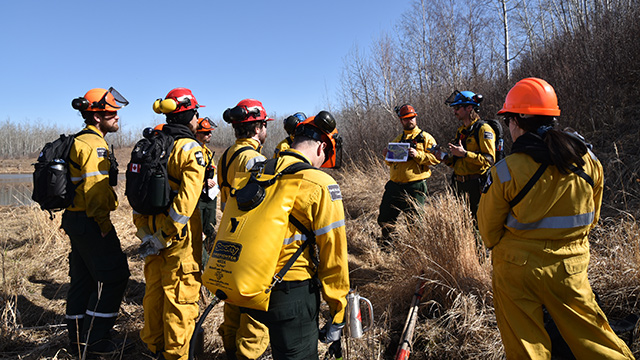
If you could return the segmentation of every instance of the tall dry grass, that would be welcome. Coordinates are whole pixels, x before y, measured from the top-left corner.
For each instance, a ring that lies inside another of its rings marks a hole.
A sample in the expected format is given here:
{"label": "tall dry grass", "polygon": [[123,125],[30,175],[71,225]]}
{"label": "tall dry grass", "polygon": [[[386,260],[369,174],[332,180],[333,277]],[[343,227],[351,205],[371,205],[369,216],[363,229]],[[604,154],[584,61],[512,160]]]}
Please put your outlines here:
{"label": "tall dry grass", "polygon": [[[444,188],[433,190],[425,205],[419,208],[415,218],[401,218],[394,234],[394,250],[386,253],[377,245],[380,232],[376,219],[384,185],[388,178],[388,167],[375,154],[366,159],[367,167],[347,163],[343,170],[330,172],[341,186],[347,218],[346,227],[349,245],[350,285],[374,304],[375,325],[362,339],[346,339],[343,345],[346,359],[393,359],[416,285],[424,279],[428,285],[420,306],[411,359],[501,359],[503,354],[492,303],[490,259],[484,262],[476,255],[475,234],[467,206]],[[65,301],[68,285],[68,237],[59,229],[60,214],[52,222],[46,213],[33,206],[0,207],[0,221],[3,231],[0,238],[2,281],[0,288],[0,359],[71,359],[66,348],[67,337],[64,325]],[[634,217],[606,218],[591,234],[592,259],[589,271],[593,288],[601,296],[603,310],[614,320],[640,311],[638,303],[640,254],[638,225]],[[123,194],[123,183],[117,189],[121,206],[111,215],[127,256],[132,275],[115,328],[119,335],[137,341],[132,353],[123,355],[121,359],[146,359],[145,350],[137,335],[143,324],[142,299],[144,292],[143,263],[135,254],[139,241],[134,235],[130,208]],[[217,329],[222,320],[222,307],[218,305],[205,321],[205,360],[225,359]],[[202,311],[210,299],[207,294],[201,303]],[[446,170],[438,169],[433,176],[441,176]],[[321,358],[327,347],[320,344]],[[632,348],[638,356],[638,347],[635,343]]]}

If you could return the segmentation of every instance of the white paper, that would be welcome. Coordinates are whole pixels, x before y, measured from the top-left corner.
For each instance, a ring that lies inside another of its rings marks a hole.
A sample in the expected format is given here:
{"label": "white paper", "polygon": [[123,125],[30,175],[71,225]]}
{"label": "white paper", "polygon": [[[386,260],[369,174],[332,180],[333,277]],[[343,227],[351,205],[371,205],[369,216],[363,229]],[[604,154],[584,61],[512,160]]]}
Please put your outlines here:
{"label": "white paper", "polygon": [[387,147],[387,152],[385,160],[391,162],[406,162],[408,159],[410,144],[406,143],[389,143]]}
{"label": "white paper", "polygon": [[220,190],[217,184],[207,190],[207,194],[210,199],[212,200],[216,198],[216,197],[220,191]]}

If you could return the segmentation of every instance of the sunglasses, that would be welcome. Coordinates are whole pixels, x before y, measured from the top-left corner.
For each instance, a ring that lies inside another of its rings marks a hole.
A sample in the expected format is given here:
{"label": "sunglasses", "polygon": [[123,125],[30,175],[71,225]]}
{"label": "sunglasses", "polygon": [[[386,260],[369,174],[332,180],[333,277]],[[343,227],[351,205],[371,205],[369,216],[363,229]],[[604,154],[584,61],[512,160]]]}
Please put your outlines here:
{"label": "sunglasses", "polygon": [[212,132],[210,131],[206,132],[200,132],[204,135],[207,136],[212,134]]}

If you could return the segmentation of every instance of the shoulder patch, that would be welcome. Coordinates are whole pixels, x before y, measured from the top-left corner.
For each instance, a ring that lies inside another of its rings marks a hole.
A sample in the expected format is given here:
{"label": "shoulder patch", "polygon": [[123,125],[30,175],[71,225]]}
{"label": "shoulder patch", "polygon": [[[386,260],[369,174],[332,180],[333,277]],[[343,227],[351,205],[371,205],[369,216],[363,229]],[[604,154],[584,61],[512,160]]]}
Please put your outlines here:
{"label": "shoulder patch", "polygon": [[331,200],[334,201],[338,200],[342,200],[341,190],[340,189],[339,185],[335,184],[330,184],[332,185],[328,185],[327,188],[330,194]]}
{"label": "shoulder patch", "polygon": [[204,167],[206,166],[206,165],[202,151],[198,150],[195,154],[196,159],[198,164]]}
{"label": "shoulder patch", "polygon": [[487,139],[494,139],[494,134],[492,132],[486,131],[484,133],[484,138]]}
{"label": "shoulder patch", "polygon": [[482,193],[487,193],[492,183],[492,180],[491,171],[489,171],[487,176],[485,182],[482,187]]}
{"label": "shoulder patch", "polygon": [[97,155],[99,158],[103,158],[107,157],[107,149],[102,147],[97,147],[96,150]]}

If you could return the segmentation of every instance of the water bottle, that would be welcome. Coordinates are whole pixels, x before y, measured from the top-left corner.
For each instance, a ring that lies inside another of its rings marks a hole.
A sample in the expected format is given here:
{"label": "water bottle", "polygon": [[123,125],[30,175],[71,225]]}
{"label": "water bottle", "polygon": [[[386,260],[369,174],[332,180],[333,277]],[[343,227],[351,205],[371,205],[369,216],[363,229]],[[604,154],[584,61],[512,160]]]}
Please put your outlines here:
{"label": "water bottle", "polygon": [[163,207],[166,205],[165,180],[163,173],[158,173],[153,175],[150,186],[150,196],[151,200],[150,202],[153,207]]}
{"label": "water bottle", "polygon": [[[347,301],[346,314],[346,335],[353,338],[358,338],[362,337],[364,333],[372,328],[374,323],[373,316],[373,308],[371,303],[367,298],[362,297],[353,290],[352,289],[346,297]],[[368,325],[363,327],[360,302],[364,302],[368,315]]]}

